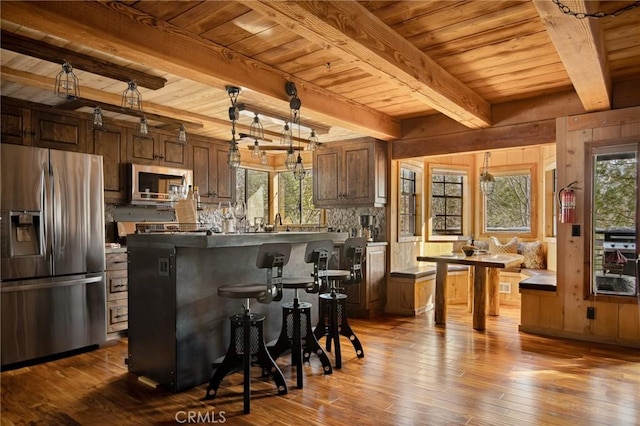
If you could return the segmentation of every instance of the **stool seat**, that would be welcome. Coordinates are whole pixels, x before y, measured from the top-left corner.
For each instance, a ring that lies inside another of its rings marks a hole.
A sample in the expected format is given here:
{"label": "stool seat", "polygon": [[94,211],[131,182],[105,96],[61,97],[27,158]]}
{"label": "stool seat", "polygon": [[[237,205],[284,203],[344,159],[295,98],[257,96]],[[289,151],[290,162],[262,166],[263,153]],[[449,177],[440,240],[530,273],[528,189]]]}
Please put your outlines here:
{"label": "stool seat", "polygon": [[352,273],[348,270],[327,270],[327,275],[330,280],[345,280],[349,278],[351,274]]}
{"label": "stool seat", "polygon": [[237,284],[225,285],[218,288],[218,295],[222,297],[244,299],[248,298],[252,299],[256,299],[265,297],[267,293],[267,289],[264,283],[246,284]]}
{"label": "stool seat", "polygon": [[310,276],[311,277],[282,277],[282,285],[284,289],[312,289],[315,283],[314,278]]}

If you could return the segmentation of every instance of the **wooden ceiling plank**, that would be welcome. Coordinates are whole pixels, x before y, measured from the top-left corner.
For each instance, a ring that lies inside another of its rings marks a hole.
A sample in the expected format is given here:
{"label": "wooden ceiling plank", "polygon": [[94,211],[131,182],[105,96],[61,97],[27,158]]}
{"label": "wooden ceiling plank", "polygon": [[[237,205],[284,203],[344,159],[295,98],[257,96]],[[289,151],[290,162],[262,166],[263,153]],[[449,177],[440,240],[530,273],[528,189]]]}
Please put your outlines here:
{"label": "wooden ceiling plank", "polygon": [[[611,109],[611,98],[612,88],[602,30],[598,19],[577,19],[573,16],[563,14],[555,3],[545,0],[533,0],[535,5],[546,29],[564,65],[576,91],[585,108],[588,112],[607,110]],[[593,12],[592,7],[598,7],[599,2],[593,2],[585,0],[566,0],[562,2],[573,11]]]}
{"label": "wooden ceiling plank", "polygon": [[413,95],[444,114],[464,123],[471,128],[483,128],[491,125],[491,112],[489,103],[454,77],[392,29],[387,26],[367,10],[355,2],[325,1],[295,2],[281,2],[257,1],[246,4],[318,45],[328,45],[350,57],[355,57],[361,61],[363,69],[375,75],[382,75],[412,89]]}
{"label": "wooden ceiling plank", "polygon": [[[292,80],[291,76],[211,42],[205,41],[181,29],[135,10],[118,2],[76,2],[72,8],[62,8],[58,2],[4,2],[2,8],[2,19],[16,23],[100,50],[116,54],[124,58],[151,66],[172,74],[215,87],[222,87],[226,83],[245,87],[280,101],[285,106],[289,100],[284,89],[285,82]],[[390,117],[306,82],[297,81],[298,94],[305,104],[305,109],[315,115],[315,119],[340,127],[386,140],[400,137],[400,123]]]}
{"label": "wooden ceiling plank", "polygon": [[120,66],[110,62],[97,59],[93,57],[75,52],[69,49],[54,46],[9,32],[2,30],[0,38],[1,48],[62,65],[64,61],[68,62],[75,68],[121,81],[127,82],[133,80],[140,86],[155,90],[164,87],[166,79],[158,77]]}

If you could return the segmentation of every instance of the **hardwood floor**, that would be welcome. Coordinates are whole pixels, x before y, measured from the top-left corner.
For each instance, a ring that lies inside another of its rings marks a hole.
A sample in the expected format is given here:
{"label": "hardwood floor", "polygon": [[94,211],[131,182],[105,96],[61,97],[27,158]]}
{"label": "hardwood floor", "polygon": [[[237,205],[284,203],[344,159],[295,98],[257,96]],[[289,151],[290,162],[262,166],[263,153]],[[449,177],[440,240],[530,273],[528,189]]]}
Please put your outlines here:
{"label": "hardwood floor", "polygon": [[364,346],[365,358],[358,359],[348,341],[343,339],[343,368],[324,376],[317,356],[305,368],[304,389],[295,389],[295,374],[291,367],[288,354],[277,360],[287,379],[289,394],[278,397],[274,384],[259,377],[261,372],[254,368],[252,414],[242,415],[242,378],[239,372],[224,379],[215,400],[203,401],[206,384],[175,394],[150,388],[129,375],[123,359],[127,356],[127,339],[109,343],[100,349],[37,365],[3,372],[1,376],[2,407],[2,425],[21,424],[109,425],[189,423],[189,416],[204,423],[225,423],[233,425],[463,425],[640,425],[640,350],[540,337],[517,332],[520,310],[502,306],[500,317],[488,317],[486,332],[472,330],[472,317],[461,304],[450,307],[447,327],[434,327],[431,313],[415,317],[388,316],[369,320],[349,320]]}

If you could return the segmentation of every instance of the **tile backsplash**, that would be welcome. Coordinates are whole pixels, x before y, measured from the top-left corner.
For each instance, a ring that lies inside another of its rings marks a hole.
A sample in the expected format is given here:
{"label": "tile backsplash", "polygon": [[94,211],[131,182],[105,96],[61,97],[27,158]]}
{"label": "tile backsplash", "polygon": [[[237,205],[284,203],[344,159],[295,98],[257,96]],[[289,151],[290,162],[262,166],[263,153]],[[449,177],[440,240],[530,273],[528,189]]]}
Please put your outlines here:
{"label": "tile backsplash", "polygon": [[331,228],[345,232],[349,232],[353,229],[359,230],[361,228],[359,219],[361,215],[372,215],[376,216],[377,224],[377,234],[374,241],[386,241],[387,239],[385,233],[386,225],[385,208],[349,208],[343,209],[335,208],[327,210],[327,225]]}

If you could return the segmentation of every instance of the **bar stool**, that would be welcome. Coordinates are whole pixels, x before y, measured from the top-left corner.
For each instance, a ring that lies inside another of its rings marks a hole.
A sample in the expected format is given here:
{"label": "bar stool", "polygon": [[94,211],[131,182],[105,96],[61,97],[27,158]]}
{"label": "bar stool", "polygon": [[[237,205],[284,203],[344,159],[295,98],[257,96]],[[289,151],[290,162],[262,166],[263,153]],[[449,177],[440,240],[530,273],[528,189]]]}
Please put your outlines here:
{"label": "bar stool", "polygon": [[319,321],[313,333],[318,340],[326,336],[326,350],[330,353],[332,340],[335,347],[335,368],[340,369],[342,365],[341,358],[340,335],[347,337],[354,347],[358,358],[364,357],[363,347],[348,323],[346,305],[347,295],[338,291],[342,289],[338,284],[357,284],[361,282],[362,278],[361,264],[366,242],[365,238],[358,237],[346,239],[343,249],[343,257],[349,269],[341,270],[327,270],[327,277],[330,285],[328,291],[319,295]]}
{"label": "bar stool", "polygon": [[269,303],[273,300],[278,301],[282,299],[282,276],[283,266],[289,262],[291,247],[289,243],[270,243],[260,245],[256,261],[256,266],[261,269],[266,269],[266,282],[225,285],[218,288],[218,296],[236,299],[245,299],[243,312],[229,317],[231,325],[231,340],[227,352],[223,361],[216,369],[209,383],[206,394],[205,399],[215,398],[220,383],[227,374],[243,369],[244,375],[244,414],[250,413],[251,379],[251,365],[257,365],[261,367],[263,372],[270,373],[277,386],[279,396],[287,393],[287,386],[283,375],[266,348],[263,329],[264,315],[251,313],[249,307],[250,299],[255,299],[261,303]]}
{"label": "bar stool", "polygon": [[318,293],[321,285],[327,278],[327,264],[329,255],[333,249],[333,242],[330,240],[310,241],[305,248],[305,262],[314,264],[313,274],[306,277],[282,277],[282,288],[294,290],[293,302],[283,302],[283,317],[281,331],[276,343],[268,348],[272,357],[276,359],[287,350],[291,350],[291,363],[296,369],[297,388],[303,388],[303,363],[310,361],[310,354],[317,354],[323,366],[324,374],[332,374],[331,362],[314,335],[311,323],[311,303],[299,302],[299,290],[304,290],[308,293]]}

